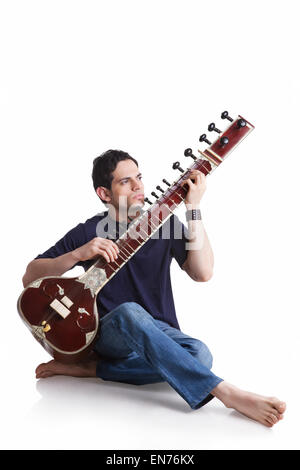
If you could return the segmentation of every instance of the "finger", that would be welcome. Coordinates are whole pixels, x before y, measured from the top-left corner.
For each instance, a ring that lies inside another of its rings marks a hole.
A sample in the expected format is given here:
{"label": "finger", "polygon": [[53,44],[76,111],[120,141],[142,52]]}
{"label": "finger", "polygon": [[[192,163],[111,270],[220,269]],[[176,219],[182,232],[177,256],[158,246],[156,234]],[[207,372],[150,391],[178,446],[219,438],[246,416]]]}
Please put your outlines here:
{"label": "finger", "polygon": [[189,173],[189,178],[193,178],[197,176],[198,176],[202,179],[205,179],[206,177],[206,176],[203,172],[196,170],[194,170]]}
{"label": "finger", "polygon": [[199,173],[190,172],[192,173],[188,173],[188,176],[185,181],[189,180],[191,181],[195,179],[198,174]]}
{"label": "finger", "polygon": [[187,181],[186,179],[187,185],[188,183],[190,187],[193,187],[200,184],[200,175],[196,174],[195,175],[191,175],[191,176]]}
{"label": "finger", "polygon": [[204,187],[206,187],[206,179],[205,175],[200,173],[198,176],[197,182],[200,183],[198,184]]}
{"label": "finger", "polygon": [[105,250],[99,249],[98,254],[99,254],[108,262],[110,262],[110,259],[108,255]]}
{"label": "finger", "polygon": [[104,249],[108,255],[110,259],[110,261],[114,261],[118,256],[115,252],[111,247],[107,247]]}
{"label": "finger", "polygon": [[105,240],[104,246],[105,248],[107,247],[111,249],[115,254],[117,256],[119,252],[119,250],[118,245],[111,240]]}
{"label": "finger", "polygon": [[182,185],[186,184],[190,187],[192,187],[193,183],[190,178],[183,180],[181,184],[179,185],[184,186]]}
{"label": "finger", "polygon": [[117,257],[119,252],[119,249],[117,245],[111,240],[105,239],[101,239],[99,243],[99,248],[102,249],[106,250],[108,247],[114,253],[114,257]]}
{"label": "finger", "polygon": [[110,241],[110,244],[112,248],[116,253],[117,254],[118,254],[120,250],[119,249],[118,245],[114,242],[112,241]]}
{"label": "finger", "polygon": [[195,178],[193,177],[199,176],[201,180],[205,180],[206,176],[204,173],[198,170],[193,170],[189,173],[189,177],[191,178]]}
{"label": "finger", "polygon": [[195,183],[193,184],[199,185],[201,182],[201,178],[200,174],[197,174],[195,177]]}

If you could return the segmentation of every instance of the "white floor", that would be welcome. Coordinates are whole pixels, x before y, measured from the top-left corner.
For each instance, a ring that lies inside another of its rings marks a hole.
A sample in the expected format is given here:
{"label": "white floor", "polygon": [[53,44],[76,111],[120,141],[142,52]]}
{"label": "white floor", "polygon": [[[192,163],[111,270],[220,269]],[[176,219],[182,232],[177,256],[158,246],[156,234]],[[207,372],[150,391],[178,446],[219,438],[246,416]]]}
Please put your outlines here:
{"label": "white floor", "polygon": [[2,432],[1,447],[7,449],[109,449],[113,450],[138,449],[299,449],[299,445],[296,404],[291,397],[287,397],[288,407],[284,420],[271,429],[265,427],[225,407],[216,398],[200,410],[192,411],[184,401],[166,384],[158,384],[135,387],[130,385],[105,382],[95,379],[81,379],[58,376],[34,382],[34,377],[28,377],[29,367],[22,371],[18,387],[11,391],[7,407],[3,408],[1,422],[6,425]]}

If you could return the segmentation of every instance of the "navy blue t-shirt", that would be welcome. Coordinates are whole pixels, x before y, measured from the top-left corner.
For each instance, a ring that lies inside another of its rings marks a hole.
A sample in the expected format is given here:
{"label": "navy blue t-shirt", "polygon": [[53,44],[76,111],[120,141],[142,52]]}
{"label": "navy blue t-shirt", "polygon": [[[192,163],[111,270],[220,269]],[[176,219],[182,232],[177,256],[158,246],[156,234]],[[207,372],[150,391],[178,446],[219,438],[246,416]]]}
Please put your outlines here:
{"label": "navy blue t-shirt", "polygon": [[[176,315],[172,290],[170,274],[170,264],[174,257],[181,268],[187,256],[186,244],[187,238],[186,228],[174,213],[163,225],[105,285],[98,294],[97,299],[98,312],[100,318],[122,303],[132,301],[139,304],[156,319],[164,321],[176,328],[180,329]],[[108,227],[106,223],[108,212],[106,211],[91,218],[73,228],[54,245],[42,254],[38,255],[35,259],[44,258],[55,258],[71,251],[85,244],[97,236],[104,237],[103,229],[107,237],[115,241],[127,228],[127,225],[116,222],[114,231],[107,231]],[[81,266],[86,270],[96,261],[95,259],[77,263],[73,266]]]}

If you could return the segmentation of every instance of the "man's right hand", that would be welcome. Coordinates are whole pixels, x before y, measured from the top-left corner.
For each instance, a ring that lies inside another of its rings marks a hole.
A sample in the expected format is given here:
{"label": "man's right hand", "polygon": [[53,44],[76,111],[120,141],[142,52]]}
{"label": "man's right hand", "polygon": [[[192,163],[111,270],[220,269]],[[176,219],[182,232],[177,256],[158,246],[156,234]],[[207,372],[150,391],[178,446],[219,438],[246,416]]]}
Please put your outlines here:
{"label": "man's right hand", "polygon": [[99,237],[95,237],[95,238],[78,248],[73,251],[72,253],[77,262],[81,261],[85,261],[91,259],[101,256],[109,262],[114,260],[118,257],[119,249],[116,243],[111,240]]}
{"label": "man's right hand", "polygon": [[76,249],[55,258],[47,258],[35,259],[30,262],[22,279],[24,287],[33,281],[40,278],[48,276],[61,276],[70,269],[72,269],[76,263],[101,256],[109,262],[114,260],[118,257],[119,247],[111,240],[96,237],[89,242]]}

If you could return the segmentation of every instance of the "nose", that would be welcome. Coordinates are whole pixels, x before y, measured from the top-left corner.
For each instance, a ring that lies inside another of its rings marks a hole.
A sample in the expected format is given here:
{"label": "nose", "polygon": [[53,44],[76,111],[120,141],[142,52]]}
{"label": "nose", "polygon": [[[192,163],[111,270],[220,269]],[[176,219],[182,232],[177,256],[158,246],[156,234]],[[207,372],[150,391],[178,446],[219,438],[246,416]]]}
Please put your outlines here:
{"label": "nose", "polygon": [[141,189],[142,187],[143,189],[143,182],[141,180],[138,180],[134,181],[132,188],[133,191],[137,191]]}

